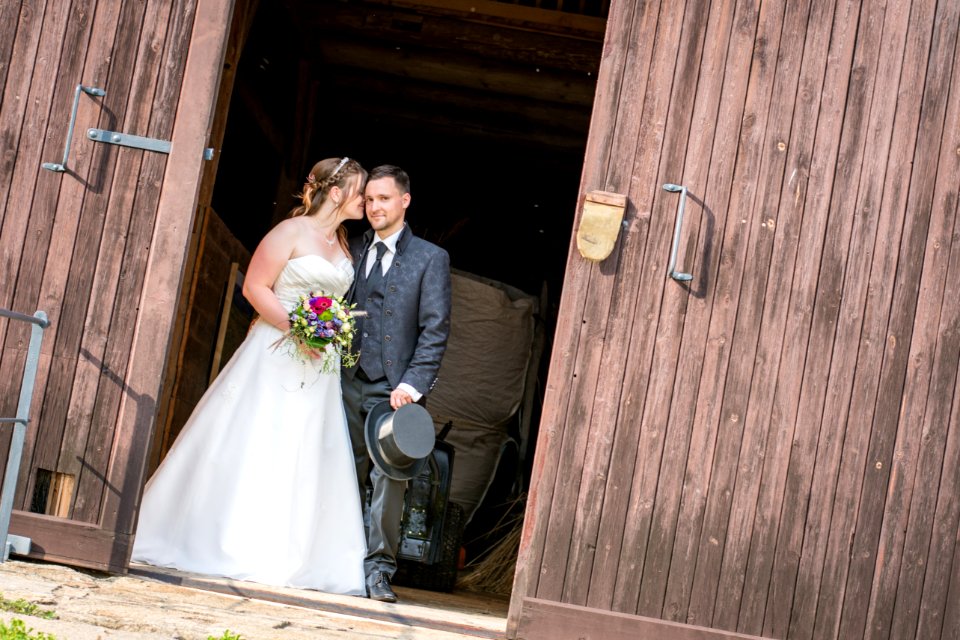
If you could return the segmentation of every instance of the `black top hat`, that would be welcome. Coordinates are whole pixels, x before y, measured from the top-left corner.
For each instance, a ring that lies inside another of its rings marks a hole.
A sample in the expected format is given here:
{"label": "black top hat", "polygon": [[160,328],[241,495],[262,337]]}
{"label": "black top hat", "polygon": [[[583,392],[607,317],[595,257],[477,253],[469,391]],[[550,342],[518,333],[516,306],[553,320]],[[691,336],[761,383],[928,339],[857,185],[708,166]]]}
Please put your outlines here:
{"label": "black top hat", "polygon": [[393,412],[389,400],[384,400],[374,406],[367,416],[365,424],[364,435],[368,453],[375,464],[385,475],[396,480],[409,480],[419,474],[434,446],[435,434],[432,419],[426,409],[420,405],[413,403],[405,405]]}

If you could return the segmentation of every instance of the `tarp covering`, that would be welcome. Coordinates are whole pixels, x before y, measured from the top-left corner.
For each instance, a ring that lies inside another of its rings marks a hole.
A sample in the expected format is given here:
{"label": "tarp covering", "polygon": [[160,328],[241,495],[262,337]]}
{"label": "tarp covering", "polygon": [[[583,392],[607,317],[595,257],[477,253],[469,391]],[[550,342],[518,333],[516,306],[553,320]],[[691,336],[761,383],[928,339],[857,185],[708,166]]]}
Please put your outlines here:
{"label": "tarp covering", "polygon": [[523,400],[525,380],[530,361],[535,329],[534,316],[538,300],[514,287],[455,270],[452,274],[452,302],[450,339],[440,369],[437,385],[429,397],[428,407],[438,431],[449,421],[453,425],[445,440],[455,448],[451,499],[462,506],[468,521],[480,502],[496,468],[502,446],[509,438],[506,428]]}

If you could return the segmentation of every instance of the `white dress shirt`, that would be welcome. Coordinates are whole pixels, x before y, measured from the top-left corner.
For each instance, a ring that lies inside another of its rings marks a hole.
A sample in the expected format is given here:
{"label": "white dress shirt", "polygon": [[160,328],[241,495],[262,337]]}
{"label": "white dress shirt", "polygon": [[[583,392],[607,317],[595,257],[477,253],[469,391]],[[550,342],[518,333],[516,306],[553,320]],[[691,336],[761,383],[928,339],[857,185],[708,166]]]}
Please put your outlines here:
{"label": "white dress shirt", "polygon": [[377,253],[375,245],[382,242],[387,248],[382,259],[382,275],[385,275],[387,271],[392,264],[396,251],[396,246],[400,235],[403,229],[384,239],[380,239],[375,233],[374,240],[367,253],[365,272],[366,276],[369,277],[370,272],[376,259]]}

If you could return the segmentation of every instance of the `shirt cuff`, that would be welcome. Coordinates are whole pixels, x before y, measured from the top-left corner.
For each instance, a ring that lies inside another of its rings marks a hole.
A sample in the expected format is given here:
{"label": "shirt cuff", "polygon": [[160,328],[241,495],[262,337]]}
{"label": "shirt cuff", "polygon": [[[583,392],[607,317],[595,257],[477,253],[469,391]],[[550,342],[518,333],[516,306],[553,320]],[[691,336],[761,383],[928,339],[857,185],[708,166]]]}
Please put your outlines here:
{"label": "shirt cuff", "polygon": [[418,402],[423,395],[410,385],[406,383],[400,383],[397,388],[406,391],[410,395],[414,402]]}

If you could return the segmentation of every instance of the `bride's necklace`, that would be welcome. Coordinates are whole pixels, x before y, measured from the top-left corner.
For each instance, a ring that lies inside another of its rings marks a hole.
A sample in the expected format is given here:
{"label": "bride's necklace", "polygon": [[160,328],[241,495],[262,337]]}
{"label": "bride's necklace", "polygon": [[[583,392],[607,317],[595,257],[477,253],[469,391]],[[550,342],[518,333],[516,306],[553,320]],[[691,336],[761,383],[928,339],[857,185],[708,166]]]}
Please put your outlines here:
{"label": "bride's necklace", "polygon": [[336,229],[334,229],[333,236],[328,238],[326,233],[324,229],[317,224],[317,228],[320,232],[323,239],[328,246],[332,246],[336,243],[337,239],[337,234]]}

